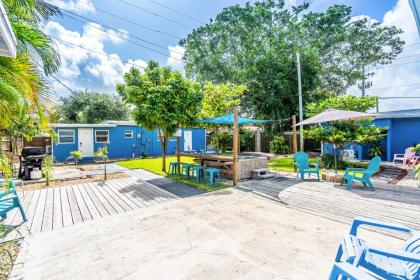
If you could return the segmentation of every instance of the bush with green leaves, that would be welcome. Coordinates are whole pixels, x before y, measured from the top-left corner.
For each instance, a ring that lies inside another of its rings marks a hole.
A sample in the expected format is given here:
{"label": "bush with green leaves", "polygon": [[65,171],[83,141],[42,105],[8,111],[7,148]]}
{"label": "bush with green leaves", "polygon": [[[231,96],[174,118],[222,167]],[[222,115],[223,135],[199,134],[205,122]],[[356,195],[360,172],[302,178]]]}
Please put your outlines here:
{"label": "bush with green leaves", "polygon": [[253,148],[255,141],[254,143],[255,136],[253,132],[248,130],[242,130],[241,129],[239,138],[240,140],[240,151],[252,151],[254,147]]}
{"label": "bush with green leaves", "polygon": [[52,169],[53,161],[53,157],[49,155],[43,159],[43,166],[42,171],[41,171],[46,183],[46,186],[49,186],[50,182],[50,181],[53,177],[53,167]]}
{"label": "bush with green leaves", "polygon": [[[319,162],[321,168],[328,169],[334,169],[334,156],[330,154],[323,154]],[[339,170],[343,170],[348,167],[348,163],[344,161],[340,158],[337,158],[337,169]]]}
{"label": "bush with green leaves", "polygon": [[108,155],[107,157],[108,152],[107,145],[105,145],[101,148],[98,148],[96,152],[94,152],[94,156],[98,158],[103,161],[104,165],[104,182],[107,178],[107,172],[106,167],[107,161]]}
{"label": "bush with green leaves", "polygon": [[211,142],[212,147],[216,148],[223,153],[226,151],[226,148],[233,144],[233,136],[231,133],[223,131],[224,132],[215,132],[211,137],[210,144]]}
{"label": "bush with green leaves", "polygon": [[274,137],[274,138],[270,143],[270,152],[276,154],[286,154],[289,152],[289,148],[285,140],[284,136],[278,136],[280,135]]}
{"label": "bush with green leaves", "polygon": [[81,161],[83,157],[83,152],[78,150],[74,150],[70,152],[70,156],[75,159],[75,163],[77,167],[78,164],[80,160]]}

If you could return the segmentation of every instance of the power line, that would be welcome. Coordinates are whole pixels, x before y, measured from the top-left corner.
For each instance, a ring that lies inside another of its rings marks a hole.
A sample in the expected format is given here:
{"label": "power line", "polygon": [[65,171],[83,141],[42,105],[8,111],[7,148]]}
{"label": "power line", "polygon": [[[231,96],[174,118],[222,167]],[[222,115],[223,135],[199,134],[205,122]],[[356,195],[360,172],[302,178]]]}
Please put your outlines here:
{"label": "power line", "polygon": [[153,12],[149,10],[139,6],[131,3],[124,0],[116,0],[128,6],[135,8],[144,12],[164,19],[170,22],[174,23],[178,25],[189,29],[193,29],[193,27],[189,26],[177,21],[172,19],[168,17],[163,16],[157,13]]}
{"label": "power line", "polygon": [[74,46],[88,51],[106,57],[111,60],[111,59],[117,61],[121,61],[127,64],[138,67],[144,69],[146,69],[146,67],[133,63],[127,60],[125,60],[118,58],[113,57],[106,54],[81,46],[65,40],[53,36],[49,36],[51,37],[66,44]]}
{"label": "power line", "polygon": [[[83,20],[91,22],[97,24],[110,30],[112,30],[118,33],[119,34],[125,34],[125,35],[146,43],[152,45],[161,49],[167,50],[167,48],[165,47],[150,41],[146,40],[134,35],[129,35],[124,33],[117,29],[86,17],[70,11],[63,9],[62,10],[67,12],[63,14],[67,17],[79,22],[80,22],[84,23],[82,21],[71,16],[67,14],[66,13],[73,15],[83,19]],[[176,60],[181,61],[180,59],[173,57],[165,53],[161,52],[149,47],[128,39],[124,36],[119,35],[115,34],[91,24],[88,23],[88,25],[103,32],[107,33],[113,36],[132,43],[136,45],[149,50],[156,53],[172,58]],[[176,51],[172,51],[174,52],[183,55],[182,53]]]}
{"label": "power line", "polygon": [[399,85],[387,87],[377,88],[371,88],[368,90],[378,90],[389,89],[398,88],[405,87],[420,86],[420,83],[413,83],[415,84]]}
{"label": "power line", "polygon": [[413,62],[408,62],[396,64],[393,64],[380,67],[373,68],[373,70],[387,68],[399,66],[407,65],[407,64],[420,63],[420,61],[411,61]]}
{"label": "power line", "polygon": [[179,40],[180,38],[180,37],[164,31],[157,30],[138,23],[129,19],[125,18],[109,12],[105,10],[95,7],[95,9],[101,12],[110,16],[121,20],[127,22],[136,26],[144,29],[149,31],[165,35],[172,38]]}
{"label": "power line", "polygon": [[153,0],[148,0],[151,2],[155,4],[165,8],[173,12],[183,16],[197,22],[201,24],[207,24],[202,21],[189,15],[184,13],[180,11],[165,5],[157,1]]}

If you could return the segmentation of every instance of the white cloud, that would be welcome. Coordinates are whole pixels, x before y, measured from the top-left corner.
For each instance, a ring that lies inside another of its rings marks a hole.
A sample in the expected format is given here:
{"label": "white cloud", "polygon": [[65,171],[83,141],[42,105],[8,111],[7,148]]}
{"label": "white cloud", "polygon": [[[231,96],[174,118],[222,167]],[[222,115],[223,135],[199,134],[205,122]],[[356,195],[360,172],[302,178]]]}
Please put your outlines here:
{"label": "white cloud", "polygon": [[[103,29],[100,25],[96,25],[92,24],[84,26],[82,33],[68,30],[59,23],[51,21],[46,24],[46,33],[50,35],[55,39],[62,61],[62,65],[56,75],[62,80],[64,80],[75,89],[86,88],[94,89],[94,85],[89,82],[93,77],[100,81],[100,87],[109,91],[114,91],[116,83],[121,82],[124,73],[132,67],[137,67],[141,69],[147,66],[146,62],[142,60],[128,60],[128,63],[122,61],[118,54],[105,52],[105,43],[121,44],[124,40],[120,38],[115,37],[116,34],[121,37],[128,37],[128,32],[124,30],[119,33]],[[60,85],[53,83],[54,88],[60,89]],[[83,82],[87,83],[84,86]]]}
{"label": "white cloud", "polygon": [[69,1],[61,0],[49,0],[48,2],[61,8],[82,13],[90,13],[95,12],[95,7],[92,2],[91,0],[73,0]]}
{"label": "white cloud", "polygon": [[[371,80],[373,85],[367,92],[368,95],[375,95],[381,97],[393,97],[420,96],[420,86],[418,79],[420,71],[420,63],[412,63],[401,66],[389,67],[380,66],[372,71],[376,73]],[[416,61],[420,61],[420,45],[409,45],[419,42],[419,36],[413,14],[407,0],[399,0],[395,7],[384,15],[383,21],[383,25],[391,26],[393,25],[405,31],[401,36],[408,46],[405,47],[403,52],[399,56],[399,57],[393,64],[399,64]],[[416,108],[420,108],[420,99],[388,99],[386,100],[380,100],[379,107],[380,111],[388,111],[409,109]],[[360,95],[360,90],[355,86],[348,91],[356,95]],[[417,82],[419,85],[408,87],[400,87],[400,85],[416,84]],[[416,55],[417,53],[418,57],[414,56],[405,58],[402,58],[406,56]]]}
{"label": "white cloud", "polygon": [[177,45],[175,46],[168,46],[169,55],[167,59],[167,64],[173,68],[177,70],[183,71],[184,67],[184,63],[182,60],[183,57],[185,52],[185,48],[181,46]]}

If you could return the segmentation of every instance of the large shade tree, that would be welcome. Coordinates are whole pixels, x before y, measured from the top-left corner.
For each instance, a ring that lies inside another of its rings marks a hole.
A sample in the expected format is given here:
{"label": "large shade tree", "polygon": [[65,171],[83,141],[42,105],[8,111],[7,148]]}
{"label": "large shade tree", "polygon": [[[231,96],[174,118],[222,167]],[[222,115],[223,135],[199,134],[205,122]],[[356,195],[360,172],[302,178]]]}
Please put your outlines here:
{"label": "large shade tree", "polygon": [[225,8],[209,23],[194,30],[179,43],[186,48],[184,57],[187,75],[201,82],[208,80],[217,83],[229,82],[247,85],[247,92],[242,99],[244,106],[261,118],[276,119],[287,117],[297,112],[297,86],[296,53],[300,52],[302,69],[302,84],[304,104],[314,102],[324,97],[318,93],[324,89],[337,95],[345,93],[346,89],[363,77],[363,68],[380,64],[390,63],[401,51],[404,42],[398,36],[402,30],[369,22],[365,19],[355,20],[351,18],[351,7],[335,5],[323,12],[308,13],[309,4],[306,2],[287,11],[283,0],[267,0],[262,2],[248,3],[243,6],[236,5]]}
{"label": "large shade tree", "polygon": [[99,123],[105,120],[128,120],[130,111],[128,106],[124,103],[118,95],[112,95],[104,93],[91,92],[86,90],[87,91],[77,91],[68,96],[61,98],[61,104],[58,109],[59,119],[60,122],[81,123]]}
{"label": "large shade tree", "polygon": [[129,72],[124,75],[124,83],[118,84],[116,88],[118,93],[122,96],[123,100],[135,106],[132,115],[135,121],[140,125],[149,130],[158,130],[162,151],[162,171],[166,172],[166,162],[167,144],[168,140],[175,132],[177,128],[189,126],[197,116],[201,110],[201,104],[202,98],[201,87],[199,84],[186,79],[178,71],[174,71],[169,67],[159,67],[158,63],[150,61],[143,74],[136,68],[131,68]]}

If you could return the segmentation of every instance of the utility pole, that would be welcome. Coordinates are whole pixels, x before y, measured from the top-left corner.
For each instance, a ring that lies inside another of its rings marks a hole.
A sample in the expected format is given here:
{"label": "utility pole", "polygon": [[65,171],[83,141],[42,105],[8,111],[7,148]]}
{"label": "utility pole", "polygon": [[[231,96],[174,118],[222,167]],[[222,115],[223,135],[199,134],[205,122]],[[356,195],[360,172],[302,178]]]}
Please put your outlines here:
{"label": "utility pole", "polygon": [[366,66],[362,65],[362,70],[363,74],[362,79],[362,83],[360,84],[358,84],[358,88],[361,89],[362,93],[362,97],[365,97],[366,95],[365,90],[370,88],[372,85],[373,84],[372,81],[366,81],[367,78],[374,75],[374,73],[369,73],[365,74],[365,67]]}
{"label": "utility pole", "polygon": [[[298,78],[298,86],[299,106],[299,122],[302,122],[303,120],[303,101],[302,97],[301,78],[301,70],[300,59],[300,55],[298,52],[296,55],[297,70]],[[304,125],[300,124],[299,129],[300,149],[300,151],[303,151],[304,138],[303,135],[303,126]]]}
{"label": "utility pole", "polygon": [[363,64],[362,69],[363,74],[362,81],[362,97],[365,97],[365,87],[366,89],[365,80],[365,68]]}

